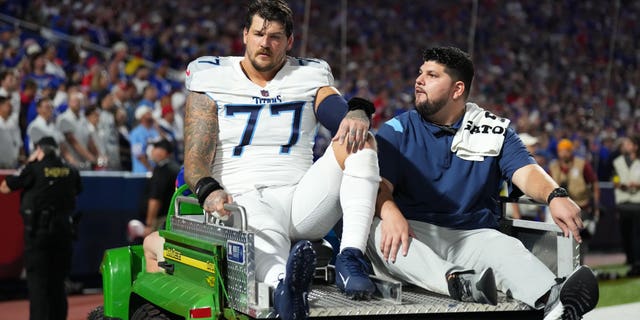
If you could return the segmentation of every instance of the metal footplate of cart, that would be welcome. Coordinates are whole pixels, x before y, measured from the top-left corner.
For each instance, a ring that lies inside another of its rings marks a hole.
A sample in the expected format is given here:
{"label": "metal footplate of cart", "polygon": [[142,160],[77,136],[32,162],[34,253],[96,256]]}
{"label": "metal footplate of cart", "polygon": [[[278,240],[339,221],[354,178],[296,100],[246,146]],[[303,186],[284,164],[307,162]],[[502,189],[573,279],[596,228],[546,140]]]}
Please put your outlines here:
{"label": "metal footplate of cart", "polygon": [[[437,313],[441,319],[443,315],[467,317],[472,314],[492,313],[494,318],[505,311],[513,317],[513,312],[534,311],[526,305],[499,293],[499,303],[495,306],[484,304],[460,302],[413,286],[405,286],[401,283],[391,279],[371,276],[377,287],[377,293],[369,301],[352,300],[343,295],[332,282],[336,275],[332,265],[318,266],[315,280],[309,295],[310,318],[327,318],[340,317],[397,318],[401,314],[403,319],[414,318],[433,318]],[[197,199],[181,196],[176,198],[175,214],[171,216],[171,231],[202,240],[210,241],[226,248],[226,275],[224,281],[228,296],[228,306],[236,311],[254,318],[277,318],[271,302],[272,290],[266,284],[257,282],[255,277],[254,240],[253,233],[248,231],[246,213],[242,207],[235,205],[228,205],[224,208],[233,212],[233,221],[223,222],[208,214],[200,215],[180,215],[180,203],[197,204]]]}

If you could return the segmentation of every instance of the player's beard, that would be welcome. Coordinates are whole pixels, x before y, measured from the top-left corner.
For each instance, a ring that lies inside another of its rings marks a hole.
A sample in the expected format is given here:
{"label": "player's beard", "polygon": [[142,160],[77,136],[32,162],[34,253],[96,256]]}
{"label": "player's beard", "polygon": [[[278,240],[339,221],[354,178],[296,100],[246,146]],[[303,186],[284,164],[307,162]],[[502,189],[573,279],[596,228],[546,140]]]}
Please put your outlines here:
{"label": "player's beard", "polygon": [[[256,52],[254,58],[250,59],[251,65],[252,63],[253,68],[259,72],[269,72],[279,68],[282,64],[282,59],[276,59],[272,52],[268,51],[258,51],[260,52]],[[260,63],[257,58],[260,54],[268,54],[271,59],[267,64],[260,64]]]}
{"label": "player's beard", "polygon": [[416,107],[415,105],[417,111],[422,117],[425,120],[431,121],[432,116],[437,113],[445,107],[447,103],[447,99],[445,98],[439,100],[431,101],[427,95],[427,98],[419,103],[416,96]]}

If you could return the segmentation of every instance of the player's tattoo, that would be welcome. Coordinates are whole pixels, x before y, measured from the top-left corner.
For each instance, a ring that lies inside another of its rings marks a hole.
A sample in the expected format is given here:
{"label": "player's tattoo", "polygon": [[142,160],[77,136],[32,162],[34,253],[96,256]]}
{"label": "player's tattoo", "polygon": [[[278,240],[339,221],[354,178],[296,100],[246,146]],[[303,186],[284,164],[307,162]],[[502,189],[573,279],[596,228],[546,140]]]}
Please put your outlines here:
{"label": "player's tattoo", "polygon": [[185,109],[184,134],[185,144],[184,156],[185,180],[189,186],[193,188],[201,177],[210,176],[210,167],[214,158],[219,130],[217,107],[214,101],[203,93],[194,92],[190,92],[187,98]]}
{"label": "player's tattoo", "polygon": [[362,121],[366,123],[369,123],[370,121],[366,114],[363,110],[352,110],[348,112],[347,113],[344,118],[347,119],[361,120]]}

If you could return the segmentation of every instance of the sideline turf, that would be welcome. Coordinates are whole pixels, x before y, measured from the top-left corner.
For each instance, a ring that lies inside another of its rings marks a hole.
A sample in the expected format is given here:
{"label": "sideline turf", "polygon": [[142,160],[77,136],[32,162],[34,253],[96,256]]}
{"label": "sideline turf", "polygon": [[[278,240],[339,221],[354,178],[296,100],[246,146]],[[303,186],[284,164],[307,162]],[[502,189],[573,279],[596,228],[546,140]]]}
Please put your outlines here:
{"label": "sideline turf", "polygon": [[[599,283],[600,297],[599,302],[596,308],[623,304],[629,303],[640,302],[640,277],[631,278],[623,277],[611,280],[607,280],[599,279]],[[610,265],[608,266],[600,266],[595,268],[596,271],[602,274],[616,274],[620,276],[624,276],[629,268],[624,265]]]}

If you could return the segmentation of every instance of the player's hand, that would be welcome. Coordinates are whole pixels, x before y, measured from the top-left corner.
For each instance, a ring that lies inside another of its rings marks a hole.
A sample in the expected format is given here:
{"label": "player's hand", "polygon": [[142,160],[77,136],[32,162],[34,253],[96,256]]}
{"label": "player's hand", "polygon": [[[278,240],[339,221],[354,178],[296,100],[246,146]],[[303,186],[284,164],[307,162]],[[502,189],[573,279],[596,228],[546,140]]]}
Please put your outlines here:
{"label": "player's hand", "polygon": [[341,122],[338,131],[332,140],[333,142],[337,141],[342,145],[346,143],[346,149],[348,153],[354,153],[364,148],[368,136],[368,132],[370,125],[370,121],[364,110],[352,110],[347,113]]}
{"label": "player's hand", "polygon": [[390,210],[381,214],[381,220],[380,224],[381,228],[381,240],[380,247],[385,261],[394,263],[400,248],[403,256],[407,255],[410,244],[410,237],[415,237],[414,233],[407,221],[400,211],[396,210]]}
{"label": "player's hand", "polygon": [[232,196],[226,193],[225,189],[220,189],[210,193],[205,200],[203,204],[203,209],[205,212],[209,212],[213,213],[218,216],[222,220],[226,220],[230,215],[232,213],[224,209],[224,204],[233,202]]}
{"label": "player's hand", "polygon": [[567,197],[555,197],[548,206],[554,221],[561,229],[565,237],[569,237],[570,231],[578,243],[582,242],[580,235],[580,229],[583,229],[583,224],[580,215],[581,209],[574,201]]}

